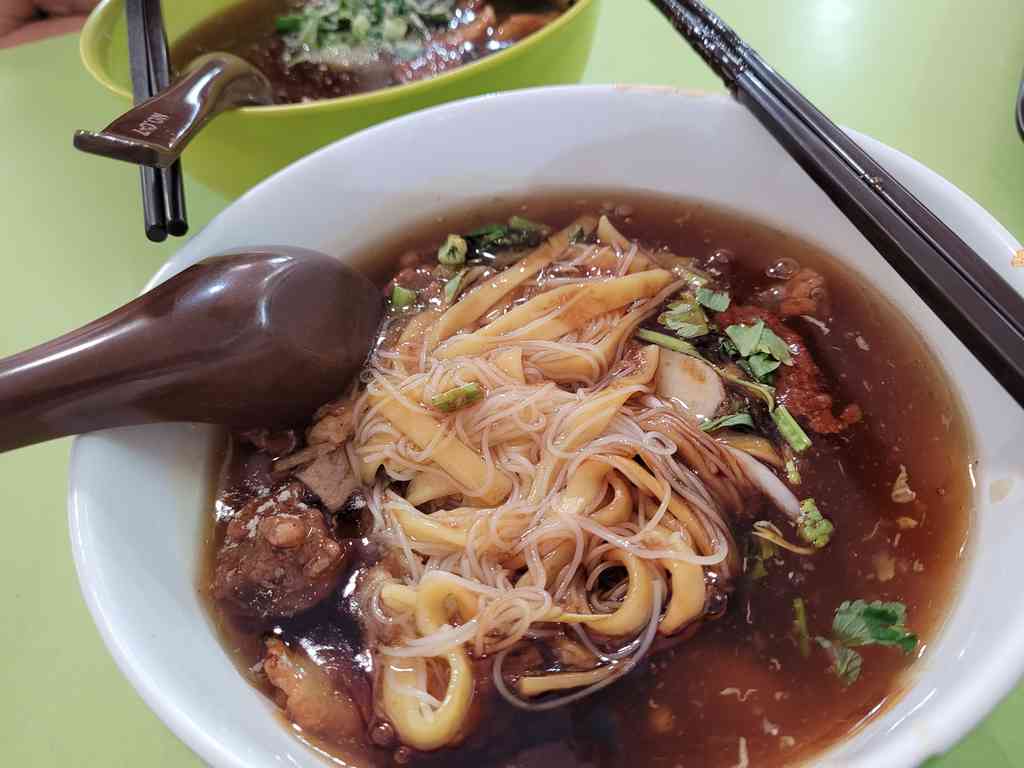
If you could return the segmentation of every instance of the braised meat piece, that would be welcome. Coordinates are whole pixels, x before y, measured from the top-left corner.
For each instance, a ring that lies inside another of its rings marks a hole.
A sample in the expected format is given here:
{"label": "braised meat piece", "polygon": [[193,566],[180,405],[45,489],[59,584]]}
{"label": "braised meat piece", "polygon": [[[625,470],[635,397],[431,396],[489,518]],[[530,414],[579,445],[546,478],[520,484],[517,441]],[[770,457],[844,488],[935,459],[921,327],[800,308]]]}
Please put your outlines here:
{"label": "braised meat piece", "polygon": [[257,497],[241,508],[227,526],[224,541],[217,556],[212,592],[216,599],[228,602],[241,614],[256,617],[289,617],[308,609],[326,597],[335,587],[340,576],[346,553],[345,547],[336,539],[327,526],[322,512],[302,501],[303,487],[296,483],[292,483],[267,495]]}
{"label": "braised meat piece", "polygon": [[834,400],[828,389],[825,377],[813,359],[802,337],[786,325],[778,316],[760,307],[748,306],[733,306],[717,316],[717,321],[722,328],[732,324],[754,325],[759,319],[786,343],[793,358],[793,366],[780,366],[776,372],[776,400],[797,417],[802,417],[813,431],[822,434],[839,433],[862,418],[859,405],[849,404],[843,408],[837,416],[834,412]]}
{"label": "braised meat piece", "polygon": [[364,733],[372,713],[372,691],[368,674],[355,663],[354,655],[347,646],[334,645],[318,651],[316,662],[299,648],[291,648],[278,638],[268,638],[265,643],[266,652],[261,665],[264,673],[277,692],[277,699],[290,720],[309,732],[322,738],[337,741],[359,737]]}

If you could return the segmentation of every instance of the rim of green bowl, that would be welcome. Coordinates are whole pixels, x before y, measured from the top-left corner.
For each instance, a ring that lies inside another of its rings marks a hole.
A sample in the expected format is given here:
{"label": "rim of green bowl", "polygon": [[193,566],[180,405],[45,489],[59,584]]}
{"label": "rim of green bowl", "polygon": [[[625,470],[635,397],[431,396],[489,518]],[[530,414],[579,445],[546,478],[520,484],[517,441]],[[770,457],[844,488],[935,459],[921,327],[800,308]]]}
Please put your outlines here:
{"label": "rim of green bowl", "polygon": [[[570,24],[590,6],[597,4],[600,0],[578,0],[574,5],[540,30],[503,50],[447,72],[415,82],[347,96],[301,103],[237,108],[237,112],[272,117],[302,113],[328,112],[338,108],[368,106],[422,93],[445,84],[451,84],[502,65],[529,53],[531,48]],[[89,16],[81,32],[79,50],[82,63],[91,76],[109,91],[125,99],[132,99],[132,94],[111,80],[99,57],[101,30],[108,15],[113,14],[116,6],[121,6],[125,0],[102,0]]]}

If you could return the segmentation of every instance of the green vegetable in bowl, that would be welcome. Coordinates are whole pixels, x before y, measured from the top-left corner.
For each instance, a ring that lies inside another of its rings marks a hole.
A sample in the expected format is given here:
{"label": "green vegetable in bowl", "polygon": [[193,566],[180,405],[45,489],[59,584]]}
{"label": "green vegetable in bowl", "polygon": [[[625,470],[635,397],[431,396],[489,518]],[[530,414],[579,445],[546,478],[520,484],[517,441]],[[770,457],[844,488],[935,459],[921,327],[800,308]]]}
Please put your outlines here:
{"label": "green vegetable in bowl", "polygon": [[832,626],[832,638],[816,637],[815,641],[831,655],[833,671],[846,687],[858,680],[864,661],[860,654],[852,649],[859,646],[876,645],[899,648],[906,654],[912,653],[917,646],[919,638],[906,627],[906,606],[899,602],[891,602],[855,600],[843,602],[836,611]]}
{"label": "green vegetable in bowl", "polygon": [[444,412],[452,412],[481,400],[485,395],[479,384],[472,382],[448,390],[431,398],[431,404],[436,408]]}
{"label": "green vegetable in bowl", "polygon": [[390,300],[392,305],[396,308],[403,309],[410,306],[415,303],[417,296],[416,292],[405,288],[396,284],[393,288]]}

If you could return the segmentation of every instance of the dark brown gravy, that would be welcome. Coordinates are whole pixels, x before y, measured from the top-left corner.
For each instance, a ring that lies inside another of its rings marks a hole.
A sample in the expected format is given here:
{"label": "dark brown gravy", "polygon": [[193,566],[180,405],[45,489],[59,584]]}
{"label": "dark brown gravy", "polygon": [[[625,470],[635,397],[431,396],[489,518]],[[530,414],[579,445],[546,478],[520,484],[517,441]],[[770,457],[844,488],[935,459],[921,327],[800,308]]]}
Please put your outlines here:
{"label": "dark brown gravy", "polygon": [[[497,200],[468,214],[437,219],[374,252],[390,254],[392,265],[403,252],[433,248],[450,231],[463,231],[514,213],[557,225],[608,203],[625,235],[670,246],[678,254],[704,256],[719,248],[730,251],[741,266],[730,280],[734,302],[769,283],[764,268],[785,256],[826,275],[832,301],[829,335],[801,321],[792,322],[835,387],[837,402],[859,402],[865,419],[837,437],[813,436],[813,447],[802,457],[800,497],[813,496],[837,529],[828,550],[810,559],[788,554],[769,564],[767,577],[753,584],[741,578],[724,617],[705,625],[693,639],[654,656],[622,681],[574,705],[534,715],[514,709],[497,696],[481,695],[478,725],[461,747],[413,757],[415,765],[441,768],[583,766],[695,766],[725,768],[737,764],[739,737],[745,738],[750,765],[760,767],[800,762],[855,732],[866,720],[896,701],[907,684],[913,660],[890,648],[863,647],[864,666],[859,682],[843,689],[820,648],[803,659],[791,637],[793,597],[807,601],[810,635],[828,635],[835,609],[843,600],[899,600],[908,606],[908,625],[922,637],[916,655],[925,655],[952,603],[964,559],[972,506],[969,470],[973,454],[966,420],[945,378],[912,326],[880,294],[829,256],[805,242],[729,212],[691,202],[613,193],[581,192],[520,201]],[[210,612],[240,668],[246,670],[259,660],[261,627],[243,623],[211,604]],[[299,640],[315,632],[318,645],[330,642],[331,632],[350,633],[332,614],[336,601],[330,599],[310,613],[279,625],[286,638]],[[233,505],[246,496],[245,479],[262,459],[235,449],[221,488],[241,488],[221,498]],[[359,765],[391,765],[392,751],[316,743],[318,749]],[[918,497],[910,504],[894,504],[889,495],[902,464]],[[223,526],[214,526],[205,544],[209,564]],[[918,527],[900,529],[899,517],[913,517]],[[739,523],[740,540],[750,521]],[[257,675],[246,673],[264,690]]]}
{"label": "dark brown gravy", "polygon": [[[172,66],[180,73],[198,56],[213,51],[222,51],[234,54],[248,61],[265,74],[272,84],[277,104],[295,103],[347,96],[401,84],[402,80],[393,75],[391,65],[384,61],[379,65],[342,69],[309,62],[286,66],[282,58],[284,46],[275,29],[275,18],[297,8],[297,0],[244,0],[212,16],[187,32],[173,43],[171,50]],[[496,28],[512,14],[534,13],[543,14],[560,12],[557,4],[544,0],[492,0],[489,4],[493,7],[497,18]],[[459,57],[459,66],[471,63],[518,42],[521,36],[480,45],[466,45],[447,54]]]}

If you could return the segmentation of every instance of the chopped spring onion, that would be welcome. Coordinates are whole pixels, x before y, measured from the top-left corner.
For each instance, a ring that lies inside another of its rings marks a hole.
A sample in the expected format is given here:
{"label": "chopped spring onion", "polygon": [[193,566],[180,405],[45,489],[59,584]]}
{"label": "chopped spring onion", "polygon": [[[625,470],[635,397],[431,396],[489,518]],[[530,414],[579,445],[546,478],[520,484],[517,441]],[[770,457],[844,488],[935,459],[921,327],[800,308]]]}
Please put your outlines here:
{"label": "chopped spring onion", "polygon": [[304,17],[300,14],[289,14],[276,17],[275,28],[278,33],[284,34],[296,32],[302,27]]}
{"label": "chopped spring onion", "polygon": [[445,303],[449,305],[454,303],[456,299],[459,295],[462,289],[462,284],[468,270],[464,268],[459,271],[450,279],[445,283],[444,290],[444,295]]}
{"label": "chopped spring onion", "polygon": [[465,263],[468,250],[468,244],[464,238],[455,234],[450,234],[438,250],[437,255],[438,261],[442,264],[448,266],[458,266]]}
{"label": "chopped spring onion", "polygon": [[794,451],[801,452],[812,446],[810,439],[785,406],[780,405],[772,411],[772,417],[780,433]]}
{"label": "chopped spring onion", "polygon": [[433,397],[430,403],[437,409],[446,412],[452,412],[481,400],[485,394],[482,389],[475,381],[470,383],[455,387]]}
{"label": "chopped spring onion", "polygon": [[814,498],[808,498],[800,502],[800,513],[797,523],[797,531],[800,538],[818,549],[825,547],[829,542],[834,529],[833,524],[819,512]]}
{"label": "chopped spring onion", "polygon": [[702,430],[709,433],[723,428],[739,426],[754,427],[754,423],[752,418],[749,413],[742,412],[729,414],[713,419],[704,421],[701,425]]}
{"label": "chopped spring onion", "polygon": [[673,351],[700,358],[700,355],[694,346],[688,342],[665,334],[645,329],[640,329],[636,334],[637,338],[660,346]]}
{"label": "chopped spring onion", "polygon": [[803,599],[799,597],[792,601],[794,615],[793,628],[792,630],[801,654],[805,658],[809,657],[811,648],[811,644],[807,624],[807,620],[806,607]]}
{"label": "chopped spring onion", "polygon": [[544,233],[550,231],[548,227],[521,216],[512,216],[508,222],[511,229],[527,231],[534,231]]}
{"label": "chopped spring onion", "polygon": [[417,295],[415,291],[410,290],[398,285],[394,285],[391,297],[391,303],[396,308],[403,309],[413,304],[416,300]]}
{"label": "chopped spring onion", "polygon": [[726,292],[714,291],[704,287],[699,287],[695,292],[696,299],[700,304],[714,311],[721,312],[727,310],[730,304],[730,295]]}
{"label": "chopped spring onion", "polygon": [[792,485],[799,485],[802,480],[794,458],[788,458],[785,464],[787,479]]}
{"label": "chopped spring onion", "polygon": [[758,536],[752,536],[747,539],[746,549],[747,553],[744,562],[744,570],[754,582],[764,578],[768,575],[766,563],[777,555],[779,549],[770,541]]}

